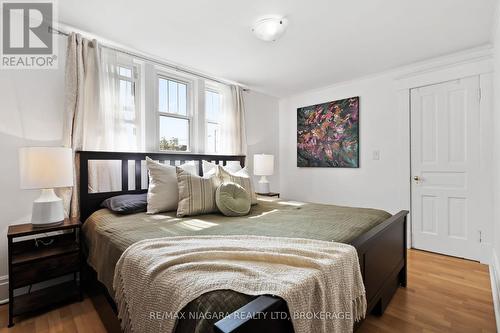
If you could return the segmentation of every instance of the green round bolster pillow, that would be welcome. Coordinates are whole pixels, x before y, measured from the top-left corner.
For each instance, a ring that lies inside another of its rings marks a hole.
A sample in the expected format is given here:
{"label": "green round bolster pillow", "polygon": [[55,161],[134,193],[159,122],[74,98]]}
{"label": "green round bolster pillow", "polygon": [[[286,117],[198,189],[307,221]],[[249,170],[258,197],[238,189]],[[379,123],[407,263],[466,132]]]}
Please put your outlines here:
{"label": "green round bolster pillow", "polygon": [[216,191],[216,204],[221,213],[227,216],[240,216],[247,215],[250,210],[251,205],[251,201],[250,194],[241,186],[235,183],[229,182],[220,185]]}

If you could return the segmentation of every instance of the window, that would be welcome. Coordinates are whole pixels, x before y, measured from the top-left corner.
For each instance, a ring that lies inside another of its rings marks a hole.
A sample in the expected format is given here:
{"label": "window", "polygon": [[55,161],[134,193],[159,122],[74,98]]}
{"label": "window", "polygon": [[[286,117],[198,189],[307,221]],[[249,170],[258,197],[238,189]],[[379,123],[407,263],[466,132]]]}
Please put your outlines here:
{"label": "window", "polygon": [[221,113],[221,94],[215,91],[211,90],[207,90],[205,93],[205,105],[206,127],[206,153],[216,153],[220,151],[220,144],[221,140],[220,135],[221,123],[220,125]]}
{"label": "window", "polygon": [[[184,73],[179,73],[170,69],[145,63],[141,73],[145,83],[141,85],[140,93],[144,96],[140,105],[144,108],[144,132],[145,148],[149,151],[185,152],[218,154],[225,153],[226,144],[225,125],[233,120],[228,112],[226,122],[226,109],[231,110],[231,87],[222,83],[207,80]],[[228,151],[232,148],[228,145]]]}
{"label": "window", "polygon": [[159,65],[142,59],[138,59],[110,50],[104,49],[101,53],[102,71],[107,74],[102,76],[103,95],[101,95],[106,112],[105,122],[107,128],[112,129],[109,140],[100,140],[103,144],[117,150],[136,150],[202,153],[215,154],[229,153],[236,149],[232,146],[233,135],[240,135],[231,125],[235,120],[233,113],[233,88],[229,85]]}
{"label": "window", "polygon": [[135,88],[133,74],[133,68],[119,66],[118,69],[119,91],[119,101],[120,107],[123,113],[123,117],[124,121],[125,131],[128,137],[136,137],[136,114],[134,98],[135,94]]}
{"label": "window", "polygon": [[[122,135],[119,137],[125,142],[120,142],[119,144],[130,148],[135,149],[140,145],[141,121],[140,111],[137,106],[136,93],[136,80],[138,69],[132,64],[119,64],[116,68],[117,74],[116,78],[118,91],[117,90],[118,108],[119,114],[115,115],[119,120],[116,124],[121,127],[121,131]],[[110,103],[117,103],[110,100]],[[109,96],[112,98],[113,94]]]}
{"label": "window", "polygon": [[165,151],[190,151],[190,140],[191,116],[189,111],[188,94],[188,83],[164,77],[158,77],[158,101],[159,123],[159,149]]}

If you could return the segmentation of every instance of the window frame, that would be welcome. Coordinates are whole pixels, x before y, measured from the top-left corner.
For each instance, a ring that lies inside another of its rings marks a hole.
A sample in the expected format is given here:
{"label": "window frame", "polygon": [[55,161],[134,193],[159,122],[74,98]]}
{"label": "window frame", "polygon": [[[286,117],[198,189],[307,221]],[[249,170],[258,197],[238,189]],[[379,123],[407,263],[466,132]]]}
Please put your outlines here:
{"label": "window frame", "polygon": [[[160,152],[175,153],[190,153],[193,151],[194,137],[194,96],[193,92],[194,88],[194,83],[191,79],[171,73],[167,71],[157,70],[155,75],[154,94],[155,103],[154,101],[156,123],[155,150]],[[161,117],[168,117],[187,120],[188,122],[188,143],[186,151],[174,150],[160,150],[160,121]],[[177,113],[161,112],[159,108],[159,80],[162,79],[186,85],[186,115],[182,115]]]}
{"label": "window frame", "polygon": [[[142,113],[142,99],[141,82],[142,78],[141,73],[141,65],[137,63],[132,59],[123,57],[119,57],[117,62],[116,69],[115,77],[118,85],[122,80],[130,82],[132,86],[133,99],[134,105],[135,121],[131,122],[127,121],[125,122],[134,124],[136,144],[137,148],[144,146],[145,142],[143,134],[144,121]],[[125,68],[131,70],[131,77],[124,76],[120,74],[120,68]]]}
{"label": "window frame", "polygon": [[207,82],[205,86],[204,93],[205,96],[204,101],[204,119],[203,119],[205,130],[205,136],[204,140],[205,152],[210,153],[216,154],[220,153],[217,146],[218,145],[216,140],[216,147],[215,151],[211,152],[209,151],[208,140],[208,125],[210,124],[214,125],[214,124],[218,126],[220,132],[221,124],[220,118],[217,123],[214,119],[209,119],[207,116],[207,106],[206,93],[209,92],[218,94],[220,97],[220,112],[223,112],[224,99],[224,95],[221,89],[214,85]]}

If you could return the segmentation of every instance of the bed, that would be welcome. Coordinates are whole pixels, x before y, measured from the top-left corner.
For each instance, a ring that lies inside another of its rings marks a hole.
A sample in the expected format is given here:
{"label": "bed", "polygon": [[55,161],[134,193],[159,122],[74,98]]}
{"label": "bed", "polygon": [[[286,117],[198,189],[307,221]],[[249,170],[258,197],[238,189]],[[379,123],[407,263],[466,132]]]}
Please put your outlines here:
{"label": "bed", "polygon": [[[144,193],[148,190],[141,188],[141,180],[144,176],[141,162],[147,157],[174,165],[188,161],[198,162],[200,176],[202,159],[224,165],[230,161],[237,161],[244,167],[245,157],[241,156],[148,153],[78,152],[80,171],[80,204],[82,221],[86,221],[83,228],[88,263],[100,284],[104,285],[109,295],[113,296],[112,285],[114,267],[122,252],[130,245],[140,240],[168,236],[212,235],[253,235],[307,238],[352,244],[357,250],[367,298],[368,311],[379,315],[383,313],[398,286],[406,287],[406,210],[392,215],[380,210],[305,203],[286,200],[263,198],[252,209],[249,215],[244,217],[227,217],[216,214],[211,214],[180,219],[175,217],[175,211],[150,216],[143,213],[121,216],[99,207],[104,199],[121,194]],[[278,297],[269,295],[251,296],[241,294],[228,290],[221,290],[205,294],[188,304],[182,311],[226,312],[234,314],[221,319],[178,320],[176,332],[250,332],[260,330],[279,332],[294,332],[289,320],[264,320],[262,316],[250,317],[247,313],[287,312],[286,303]],[[88,173],[89,161],[102,160],[120,161],[122,166],[122,192],[88,193]],[[130,161],[134,164],[135,189],[128,189]]]}

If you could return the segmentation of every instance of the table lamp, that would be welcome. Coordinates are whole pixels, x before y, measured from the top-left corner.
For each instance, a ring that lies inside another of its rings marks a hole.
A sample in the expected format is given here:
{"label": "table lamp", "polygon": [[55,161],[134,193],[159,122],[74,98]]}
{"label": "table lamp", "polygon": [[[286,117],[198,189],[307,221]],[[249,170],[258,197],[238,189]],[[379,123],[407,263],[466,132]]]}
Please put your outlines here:
{"label": "table lamp", "polygon": [[33,202],[31,223],[35,226],[57,225],[63,222],[65,217],[64,212],[63,201],[54,193],[54,188],[69,187],[73,186],[73,156],[72,149],[59,147],[26,147],[20,149],[19,153],[20,171],[20,185],[21,189],[41,189],[41,196]]}
{"label": "table lamp", "polygon": [[257,192],[264,194],[270,193],[270,186],[269,182],[265,176],[270,176],[273,174],[274,164],[274,156],[266,154],[255,154],[254,157],[254,175],[261,176],[260,180],[258,181]]}

